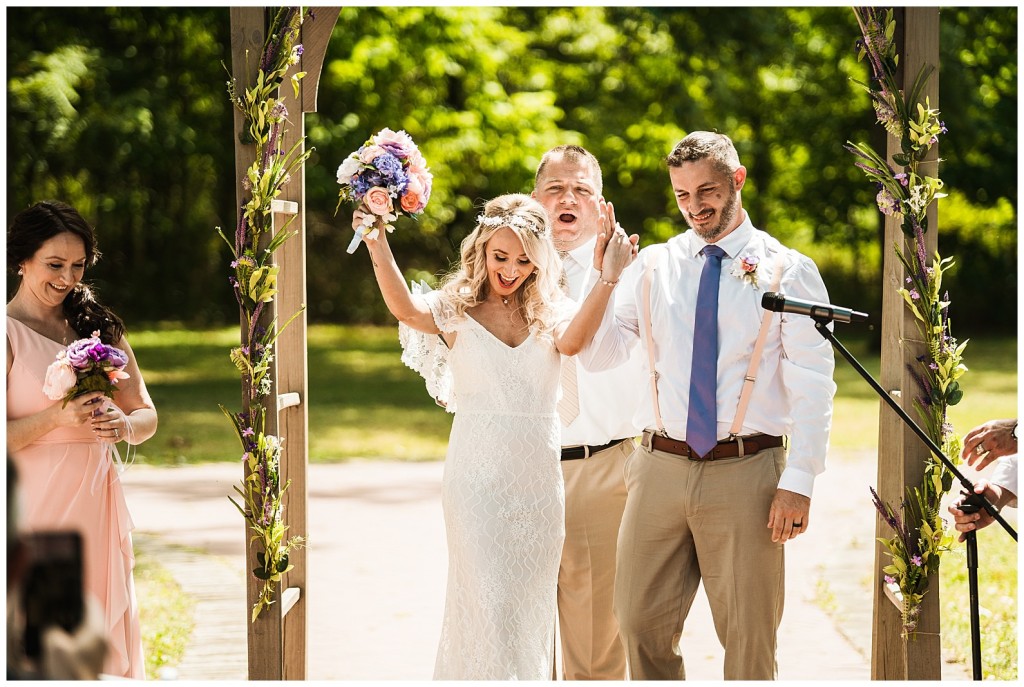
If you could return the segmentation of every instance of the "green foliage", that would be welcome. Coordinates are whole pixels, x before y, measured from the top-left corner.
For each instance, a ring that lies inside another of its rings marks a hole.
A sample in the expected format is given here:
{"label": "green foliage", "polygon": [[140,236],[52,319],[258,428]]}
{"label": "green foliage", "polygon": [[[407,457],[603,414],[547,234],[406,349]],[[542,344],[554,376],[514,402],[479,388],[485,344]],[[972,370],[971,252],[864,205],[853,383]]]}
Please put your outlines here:
{"label": "green foliage", "polygon": [[[366,260],[343,257],[351,233],[346,216],[332,217],[338,189],[334,172],[344,157],[380,128],[406,129],[418,143],[435,176],[432,200],[419,223],[401,220],[390,240],[399,262],[413,274],[446,271],[482,202],[500,193],[531,190],[534,168],[545,149],[560,143],[580,143],[595,152],[605,169],[605,192],[624,227],[640,233],[644,244],[664,240],[684,228],[668,187],[663,159],[675,142],[691,129],[717,129],[731,134],[750,173],[743,200],[754,222],[818,261],[833,300],[875,312],[880,298],[880,247],[874,198],[840,147],[844,140],[870,140],[874,116],[868,95],[849,79],[868,80],[866,67],[855,58],[856,23],[848,7],[345,7],[333,32],[318,92],[318,112],[307,116],[308,143],[317,148],[306,167],[307,233],[310,317],[351,322],[389,322]],[[8,215],[39,198],[59,196],[78,206],[98,227],[105,257],[91,273],[105,297],[128,321],[166,317],[194,322],[233,321],[235,306],[222,269],[231,258],[209,228],[235,225],[232,111],[223,94],[223,62],[228,62],[229,16],[226,8],[73,8],[13,7],[8,9]],[[1016,7],[941,8],[941,111],[951,136],[940,145],[947,191],[960,194],[957,226],[946,227],[945,198],[940,204],[940,252],[957,258],[959,268],[948,277],[951,291],[967,281],[975,308],[957,315],[959,325],[1016,328]],[[991,232],[1008,230],[1001,248],[960,236],[990,229],[969,220],[1003,208]],[[992,279],[972,279],[978,268]]]}

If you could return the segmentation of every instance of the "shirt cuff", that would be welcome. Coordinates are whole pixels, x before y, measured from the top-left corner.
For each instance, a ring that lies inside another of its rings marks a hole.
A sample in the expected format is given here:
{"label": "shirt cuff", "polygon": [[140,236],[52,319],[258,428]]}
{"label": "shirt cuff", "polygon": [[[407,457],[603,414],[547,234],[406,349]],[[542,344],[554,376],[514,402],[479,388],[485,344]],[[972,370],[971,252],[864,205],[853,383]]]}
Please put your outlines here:
{"label": "shirt cuff", "polygon": [[778,484],[778,489],[782,489],[803,495],[809,498],[812,496],[813,486],[815,477],[811,474],[792,467],[788,467],[783,471]]}

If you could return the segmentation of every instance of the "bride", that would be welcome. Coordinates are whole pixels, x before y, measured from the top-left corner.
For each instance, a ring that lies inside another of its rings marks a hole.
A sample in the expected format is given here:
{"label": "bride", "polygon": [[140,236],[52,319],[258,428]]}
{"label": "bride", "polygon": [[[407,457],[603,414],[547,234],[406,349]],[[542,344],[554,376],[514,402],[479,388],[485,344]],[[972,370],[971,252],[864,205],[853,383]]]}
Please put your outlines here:
{"label": "bride", "polygon": [[[488,202],[475,228],[461,244],[461,263],[437,291],[411,294],[389,248],[384,230],[367,243],[378,283],[388,309],[399,319],[404,361],[423,375],[430,393],[454,415],[441,490],[449,555],[447,595],[434,679],[547,680],[552,677],[557,577],[564,534],[564,492],[559,462],[560,430],[557,409],[560,354],[574,355],[593,337],[621,272],[634,258],[637,240],[603,217],[604,231],[594,258],[602,268],[601,278],[579,309],[560,290],[561,263],[551,241],[546,212],[538,202],[524,194],[508,194]],[[360,225],[362,212],[355,212],[354,226]]]}

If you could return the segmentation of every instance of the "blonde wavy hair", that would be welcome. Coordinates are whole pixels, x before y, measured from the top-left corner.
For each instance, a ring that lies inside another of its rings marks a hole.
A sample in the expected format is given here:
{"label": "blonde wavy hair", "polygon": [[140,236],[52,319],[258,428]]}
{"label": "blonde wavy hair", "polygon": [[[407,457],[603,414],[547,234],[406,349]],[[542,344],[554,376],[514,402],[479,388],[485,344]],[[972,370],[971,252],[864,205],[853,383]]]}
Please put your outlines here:
{"label": "blonde wavy hair", "polygon": [[486,204],[475,228],[461,243],[461,259],[459,267],[445,278],[440,288],[459,317],[465,315],[466,310],[484,301],[490,293],[486,262],[486,246],[493,235],[502,228],[511,229],[521,241],[526,255],[536,268],[510,297],[530,327],[541,333],[549,332],[556,324],[553,304],[564,297],[562,289],[562,263],[552,242],[550,226],[546,212],[539,202],[527,195],[516,193],[496,197]]}

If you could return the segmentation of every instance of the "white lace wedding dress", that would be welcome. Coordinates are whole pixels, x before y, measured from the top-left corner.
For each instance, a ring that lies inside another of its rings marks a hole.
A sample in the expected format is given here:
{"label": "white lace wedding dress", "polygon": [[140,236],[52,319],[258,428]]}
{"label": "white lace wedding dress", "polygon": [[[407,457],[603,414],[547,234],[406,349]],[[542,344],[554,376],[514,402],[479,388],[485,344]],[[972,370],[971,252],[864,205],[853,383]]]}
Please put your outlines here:
{"label": "white lace wedding dress", "polygon": [[504,344],[468,315],[457,319],[435,290],[427,295],[435,321],[442,332],[457,332],[457,339],[450,352],[440,339],[400,326],[404,362],[424,376],[429,392],[455,414],[444,470],[442,492],[449,560],[446,603],[434,679],[511,680],[548,680],[552,677],[557,577],[564,534],[564,488],[559,462],[560,430],[556,410],[560,359],[551,338],[532,334],[516,348]]}

